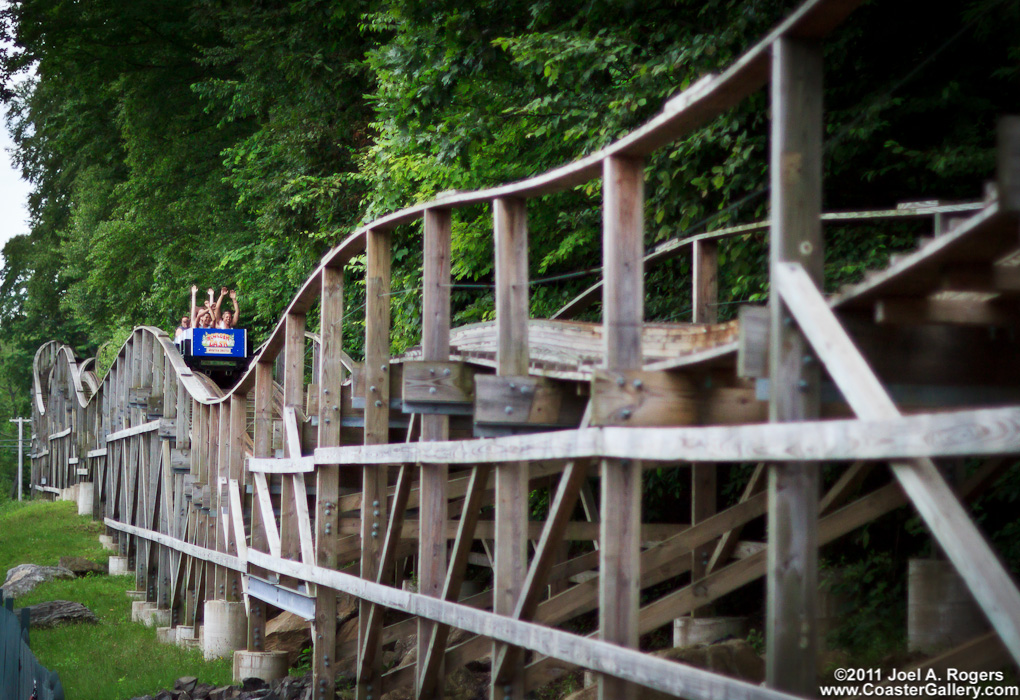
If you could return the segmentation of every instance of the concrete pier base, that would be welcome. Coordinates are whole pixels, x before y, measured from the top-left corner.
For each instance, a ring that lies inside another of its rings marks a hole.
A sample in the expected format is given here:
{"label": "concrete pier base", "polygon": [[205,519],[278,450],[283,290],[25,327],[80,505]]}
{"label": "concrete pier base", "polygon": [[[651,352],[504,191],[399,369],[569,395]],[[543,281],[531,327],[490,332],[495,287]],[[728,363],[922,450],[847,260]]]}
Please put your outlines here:
{"label": "concrete pier base", "polygon": [[228,658],[237,650],[247,647],[247,618],[244,604],[240,602],[231,602],[218,600],[204,602],[204,631],[202,644],[203,654],[206,660],[221,658]]}
{"label": "concrete pier base", "polygon": [[145,592],[140,590],[129,590],[125,592],[125,593],[128,598],[134,601],[144,601],[146,597]]}
{"label": "concrete pier base", "polygon": [[238,650],[234,652],[233,661],[233,680],[236,684],[246,678],[257,678],[267,681],[286,677],[288,673],[288,654],[284,651],[259,652],[255,651]]}
{"label": "concrete pier base", "polygon": [[162,627],[157,627],[156,632],[157,641],[164,644],[172,644],[176,642],[176,629],[168,626],[160,626]]}
{"label": "concrete pier base", "polygon": [[198,638],[195,634],[195,630],[193,626],[187,625],[179,625],[174,629],[176,633],[175,642],[178,646],[189,648],[198,648],[200,643]]}
{"label": "concrete pier base", "polygon": [[110,575],[129,575],[133,576],[135,573],[129,566],[127,557],[119,556],[111,556],[109,559],[109,571]]}
{"label": "concrete pier base", "polygon": [[111,536],[107,535],[100,535],[99,540],[104,549],[111,551],[115,551],[116,547]]}
{"label": "concrete pier base", "polygon": [[932,653],[952,648],[986,632],[989,628],[986,618],[974,601],[966,585],[949,561],[930,559],[911,559],[908,563],[908,650]]}
{"label": "concrete pier base", "polygon": [[145,623],[148,619],[152,611],[155,611],[155,604],[143,600],[138,601],[133,601],[131,607],[131,618],[132,622],[140,622]]}
{"label": "concrete pier base", "polygon": [[77,502],[79,515],[92,515],[94,498],[93,484],[90,482],[79,484]]}
{"label": "concrete pier base", "polygon": [[148,615],[142,618],[143,624],[148,627],[169,627],[170,623],[170,610],[153,608],[150,611]]}

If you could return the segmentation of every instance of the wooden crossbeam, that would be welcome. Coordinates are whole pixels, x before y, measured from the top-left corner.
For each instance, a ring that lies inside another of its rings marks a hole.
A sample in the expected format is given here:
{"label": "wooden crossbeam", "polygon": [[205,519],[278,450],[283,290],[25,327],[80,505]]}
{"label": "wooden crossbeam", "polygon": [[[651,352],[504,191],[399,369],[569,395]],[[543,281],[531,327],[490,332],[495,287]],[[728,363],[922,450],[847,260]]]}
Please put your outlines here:
{"label": "wooden crossbeam", "polygon": [[[1020,594],[1007,572],[930,459],[920,459],[892,461],[893,473],[917,510],[952,562],[1016,661],[1020,661]],[[798,264],[786,264],[779,267],[773,282],[817,354],[857,415],[871,419],[893,419],[900,416],[899,412],[828,306],[815,285]]]}

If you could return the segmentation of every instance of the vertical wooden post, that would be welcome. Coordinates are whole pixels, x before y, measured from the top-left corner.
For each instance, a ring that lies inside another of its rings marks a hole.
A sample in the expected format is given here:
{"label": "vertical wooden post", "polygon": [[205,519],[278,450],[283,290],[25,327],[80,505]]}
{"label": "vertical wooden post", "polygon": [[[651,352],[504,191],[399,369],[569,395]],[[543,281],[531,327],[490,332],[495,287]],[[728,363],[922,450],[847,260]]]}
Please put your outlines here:
{"label": "vertical wooden post", "polygon": [[[716,463],[693,463],[691,467],[692,487],[692,524],[697,524],[716,514],[717,488]],[[715,545],[714,541],[695,548],[692,552],[692,559],[691,578],[693,582],[705,577]],[[691,617],[701,617],[709,615],[710,611],[706,607],[692,610]],[[697,596],[698,587],[693,588]]]}
{"label": "vertical wooden post", "polygon": [[[607,369],[624,370],[640,368],[642,359],[641,334],[643,319],[643,196],[644,174],[643,160],[611,156],[604,161],[603,186],[603,253],[604,265],[603,316]],[[626,647],[637,648],[640,577],[641,469],[639,462],[628,460],[602,460],[602,520],[600,530],[600,586],[599,591],[600,639]],[[631,700],[637,697],[637,686],[609,676],[600,676],[598,690],[599,700]]]}
{"label": "vertical wooden post", "polygon": [[[695,240],[692,244],[692,322],[697,323],[717,323],[718,317],[718,242],[714,240]],[[691,465],[692,491],[692,525],[716,514],[716,468],[714,464],[695,463]],[[695,581],[704,577],[712,549],[711,545],[703,545],[692,550],[691,580]],[[692,617],[704,616],[709,612],[705,609],[692,610]]]}
{"label": "vertical wooden post", "polygon": [[[449,359],[450,328],[451,212],[447,209],[427,209],[424,216],[423,322],[422,351],[423,361],[445,361]],[[446,522],[448,518],[448,466],[444,464],[423,464],[421,468],[419,512],[420,516],[418,573],[420,594],[437,597],[441,595],[447,568]],[[448,438],[449,418],[441,415],[423,415],[422,420],[421,441],[442,441]],[[418,660],[426,658],[434,624],[426,620],[418,619]],[[443,687],[443,669],[439,670],[437,687]]]}
{"label": "vertical wooden post", "polygon": [[[773,44],[772,80],[771,229],[771,262],[773,273],[778,264],[791,261],[800,262],[821,288],[823,256],[821,231],[822,75],[822,51],[818,43],[784,38]],[[806,696],[816,693],[815,661],[816,647],[815,613],[817,592],[817,520],[819,489],[817,464],[808,463],[772,464],[769,473],[767,615],[766,625],[767,681],[772,688]],[[795,421],[817,417],[819,404],[819,369],[776,291],[770,297],[771,319],[770,374],[770,420]]]}
{"label": "vertical wooden post", "polygon": [[[303,409],[304,387],[304,354],[306,317],[302,314],[288,314],[285,323],[283,392],[284,396],[284,406],[295,407],[301,416]],[[281,550],[283,558],[300,559],[300,544],[297,524],[296,497],[305,497],[305,494],[296,494],[293,479],[282,478],[280,526]],[[288,441],[283,441],[289,457],[300,457],[289,453]]]}
{"label": "vertical wooden post", "polygon": [[695,240],[692,244],[692,311],[694,323],[716,323],[718,318],[718,242],[714,240]]}
{"label": "vertical wooden post", "polygon": [[[319,394],[318,443],[319,447],[340,446],[341,430],[341,387],[343,376],[341,361],[343,334],[343,269],[329,267],[322,269],[320,307],[320,345],[317,382]],[[322,700],[335,698],[336,591],[320,585],[317,589],[315,616],[313,624],[313,697]],[[338,567],[340,468],[334,465],[319,465],[316,471],[316,564],[333,569]]]}
{"label": "vertical wooden post", "polygon": [[[273,457],[273,358],[268,358],[267,362],[259,362],[256,367],[254,397],[255,408],[253,442],[253,453],[255,457]],[[264,636],[266,607],[264,603],[251,596],[248,623],[248,651],[264,651]],[[251,514],[250,530],[252,538],[252,548],[264,552],[268,551],[266,532],[266,525],[256,514],[261,512],[255,502],[256,498],[253,494],[250,510]],[[263,575],[261,569],[248,565],[249,574]],[[261,517],[271,518],[273,514],[265,514]]]}
{"label": "vertical wooden post", "polygon": [[[245,440],[247,429],[247,421],[248,399],[246,394],[231,394],[230,403],[229,444],[228,469],[226,475],[228,485],[233,480],[242,486],[245,455]],[[228,551],[234,554],[241,552],[243,543],[238,543],[235,538],[233,525],[234,517],[243,521],[243,512],[235,514],[229,496],[227,496],[228,504],[227,512],[228,516],[229,546]],[[227,600],[241,601],[242,585],[239,572],[229,570],[227,578]]]}
{"label": "vertical wooden post", "polygon": [[[528,323],[529,317],[527,216],[525,199],[496,199],[493,204],[494,210],[497,348],[497,374],[501,376],[527,375],[529,367]],[[514,611],[527,572],[528,462],[511,462],[497,465],[495,481],[495,545],[493,609],[497,614],[511,615]],[[502,678],[493,678],[490,697],[505,700],[522,700],[525,692],[522,657],[516,656],[512,668],[505,669]],[[503,644],[494,643],[493,659],[497,658]]]}
{"label": "vertical wooden post", "polygon": [[[389,439],[389,411],[390,381],[389,376],[390,334],[391,237],[389,231],[370,230],[367,235],[365,362],[363,366],[365,377],[365,418],[364,441],[365,445],[386,443]],[[363,473],[361,533],[362,543],[360,574],[366,580],[377,581],[382,564],[380,560],[387,521],[387,466],[364,466]],[[371,615],[371,605],[363,600],[360,604],[359,629],[358,697],[362,700],[380,694],[382,669],[381,637],[382,614]],[[425,511],[421,511],[421,519],[425,521]],[[369,639],[375,640],[374,644],[366,644]],[[370,631],[369,624],[378,628]]]}

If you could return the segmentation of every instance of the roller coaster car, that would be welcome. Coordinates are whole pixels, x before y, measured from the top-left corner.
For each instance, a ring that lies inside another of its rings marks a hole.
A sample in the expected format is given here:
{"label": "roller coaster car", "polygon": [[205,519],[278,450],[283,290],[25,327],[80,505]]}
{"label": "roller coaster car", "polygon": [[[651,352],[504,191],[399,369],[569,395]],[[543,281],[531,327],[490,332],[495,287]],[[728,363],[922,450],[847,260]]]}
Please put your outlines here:
{"label": "roller coaster car", "polygon": [[234,379],[247,368],[251,352],[248,335],[246,329],[230,329],[196,328],[189,329],[177,344],[185,363],[193,369],[208,374],[213,380],[222,385]]}

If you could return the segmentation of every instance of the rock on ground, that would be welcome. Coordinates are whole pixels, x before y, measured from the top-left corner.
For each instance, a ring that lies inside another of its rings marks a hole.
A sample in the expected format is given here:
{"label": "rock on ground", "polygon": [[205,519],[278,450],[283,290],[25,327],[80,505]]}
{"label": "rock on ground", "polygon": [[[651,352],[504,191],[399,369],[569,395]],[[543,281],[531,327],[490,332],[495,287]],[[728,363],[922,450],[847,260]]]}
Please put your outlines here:
{"label": "rock on ground", "polygon": [[94,613],[84,605],[78,602],[57,600],[41,603],[26,607],[29,611],[31,628],[42,629],[55,627],[59,625],[84,623],[95,624],[98,620]]}
{"label": "rock on ground", "polygon": [[90,573],[98,575],[103,575],[108,573],[108,565],[101,564],[82,557],[72,556],[60,557],[58,565],[69,570],[77,576],[81,577]]}
{"label": "rock on ground", "polygon": [[311,644],[311,623],[290,612],[283,612],[266,623],[264,642],[264,650],[269,651],[286,651],[288,655],[288,661],[291,665],[295,664],[302,650]]}
{"label": "rock on ground", "polygon": [[69,570],[63,567],[41,566],[33,564],[22,564],[8,570],[5,582],[0,588],[6,597],[16,598],[26,594],[42,583],[61,578],[73,578],[74,574]]}

